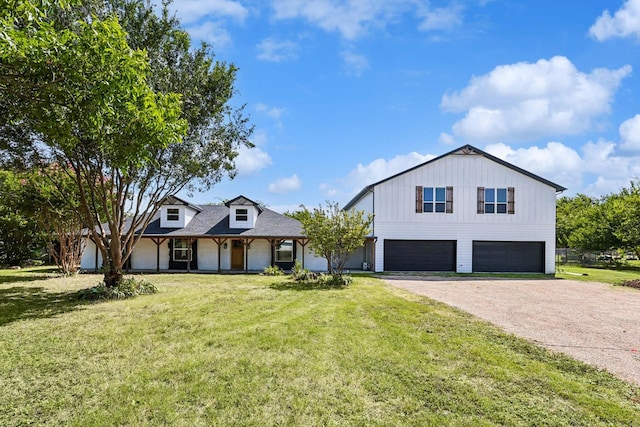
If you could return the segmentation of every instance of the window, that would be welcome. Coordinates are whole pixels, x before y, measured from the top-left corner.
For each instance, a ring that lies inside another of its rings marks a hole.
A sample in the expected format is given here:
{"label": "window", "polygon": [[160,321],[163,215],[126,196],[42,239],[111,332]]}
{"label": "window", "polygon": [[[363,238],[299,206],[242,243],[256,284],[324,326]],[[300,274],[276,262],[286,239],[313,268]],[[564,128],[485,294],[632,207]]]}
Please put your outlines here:
{"label": "window", "polygon": [[416,213],[453,213],[453,187],[428,187],[416,186]]}
{"label": "window", "polygon": [[167,218],[166,216],[167,221],[179,221],[179,209],[177,208],[168,208],[167,211]]}
{"label": "window", "polygon": [[502,188],[490,188],[478,187],[478,214],[514,214],[514,187]]}
{"label": "window", "polygon": [[236,221],[248,221],[248,209],[236,209]]}
{"label": "window", "polygon": [[275,258],[276,262],[293,262],[293,246],[294,242],[291,240],[286,240],[276,247]]}
{"label": "window", "polygon": [[191,250],[190,245],[188,240],[178,239],[174,239],[173,244],[173,260],[176,261],[185,261],[183,262],[191,261]]}
{"label": "window", "polygon": [[445,188],[441,187],[423,187],[423,212],[430,212],[445,213],[445,204],[446,200],[445,193],[446,195]]}

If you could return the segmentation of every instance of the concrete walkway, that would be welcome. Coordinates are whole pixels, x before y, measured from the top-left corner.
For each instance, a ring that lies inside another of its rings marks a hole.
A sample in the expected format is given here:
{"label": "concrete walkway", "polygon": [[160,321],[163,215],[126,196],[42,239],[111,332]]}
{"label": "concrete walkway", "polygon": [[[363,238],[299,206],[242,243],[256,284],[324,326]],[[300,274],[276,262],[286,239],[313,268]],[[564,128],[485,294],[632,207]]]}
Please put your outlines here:
{"label": "concrete walkway", "polygon": [[621,378],[640,385],[640,291],[631,288],[617,287],[601,283],[560,280],[467,279],[432,277],[388,277],[383,278],[389,284],[461,309],[498,326],[509,332],[527,339],[555,351],[563,352],[577,359],[604,369]]}

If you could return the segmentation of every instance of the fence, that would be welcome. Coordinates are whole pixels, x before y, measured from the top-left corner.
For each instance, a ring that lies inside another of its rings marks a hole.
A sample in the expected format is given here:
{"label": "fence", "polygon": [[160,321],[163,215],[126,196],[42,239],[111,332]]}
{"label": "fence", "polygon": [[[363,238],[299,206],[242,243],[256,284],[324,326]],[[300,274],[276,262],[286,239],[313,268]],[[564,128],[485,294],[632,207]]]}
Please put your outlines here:
{"label": "fence", "polygon": [[556,264],[570,264],[579,265],[587,267],[605,267],[617,264],[624,263],[629,260],[638,259],[636,255],[631,253],[626,253],[614,250],[612,251],[582,251],[577,249],[565,248],[556,248]]}

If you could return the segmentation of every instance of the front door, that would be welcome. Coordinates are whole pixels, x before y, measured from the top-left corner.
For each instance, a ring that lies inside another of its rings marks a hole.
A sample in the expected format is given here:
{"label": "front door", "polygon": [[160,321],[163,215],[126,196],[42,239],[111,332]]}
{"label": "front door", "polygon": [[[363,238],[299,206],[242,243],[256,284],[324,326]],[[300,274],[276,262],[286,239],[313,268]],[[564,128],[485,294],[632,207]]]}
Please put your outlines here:
{"label": "front door", "polygon": [[231,261],[231,270],[244,270],[244,243],[240,240],[232,240]]}

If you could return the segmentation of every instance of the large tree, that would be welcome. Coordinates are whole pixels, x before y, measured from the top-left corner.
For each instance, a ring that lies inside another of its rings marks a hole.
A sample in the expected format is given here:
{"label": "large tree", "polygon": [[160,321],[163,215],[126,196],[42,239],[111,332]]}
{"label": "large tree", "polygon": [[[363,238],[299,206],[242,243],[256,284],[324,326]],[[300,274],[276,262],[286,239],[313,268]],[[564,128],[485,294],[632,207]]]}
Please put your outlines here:
{"label": "large tree", "polygon": [[[59,9],[40,22],[29,23],[27,17],[4,19],[6,38],[0,39],[3,61],[11,72],[0,77],[0,89],[7,89],[0,97],[0,107],[8,113],[0,121],[0,127],[6,151],[37,164],[65,164],[76,184],[80,198],[79,216],[86,225],[105,262],[105,285],[116,286],[122,278],[122,266],[165,197],[181,190],[207,190],[226,175],[235,175],[234,159],[240,145],[252,146],[248,139],[252,130],[240,108],[230,106],[237,69],[232,65],[215,62],[208,46],[192,49],[189,36],[169,14],[165,3],[161,16],[155,14],[150,3],[143,1],[95,2],[78,9]],[[11,93],[22,90],[32,92],[36,101],[23,104],[11,100]],[[42,31],[46,36],[32,38]]]}
{"label": "large tree", "polygon": [[346,263],[355,250],[365,245],[366,236],[371,233],[371,225],[373,221],[373,215],[353,210],[347,211],[340,209],[337,203],[328,202],[326,207],[319,206],[310,211],[303,207],[302,213],[293,214],[302,224],[303,232],[309,239],[309,246],[314,253],[327,259],[328,270],[331,274],[342,275]]}

